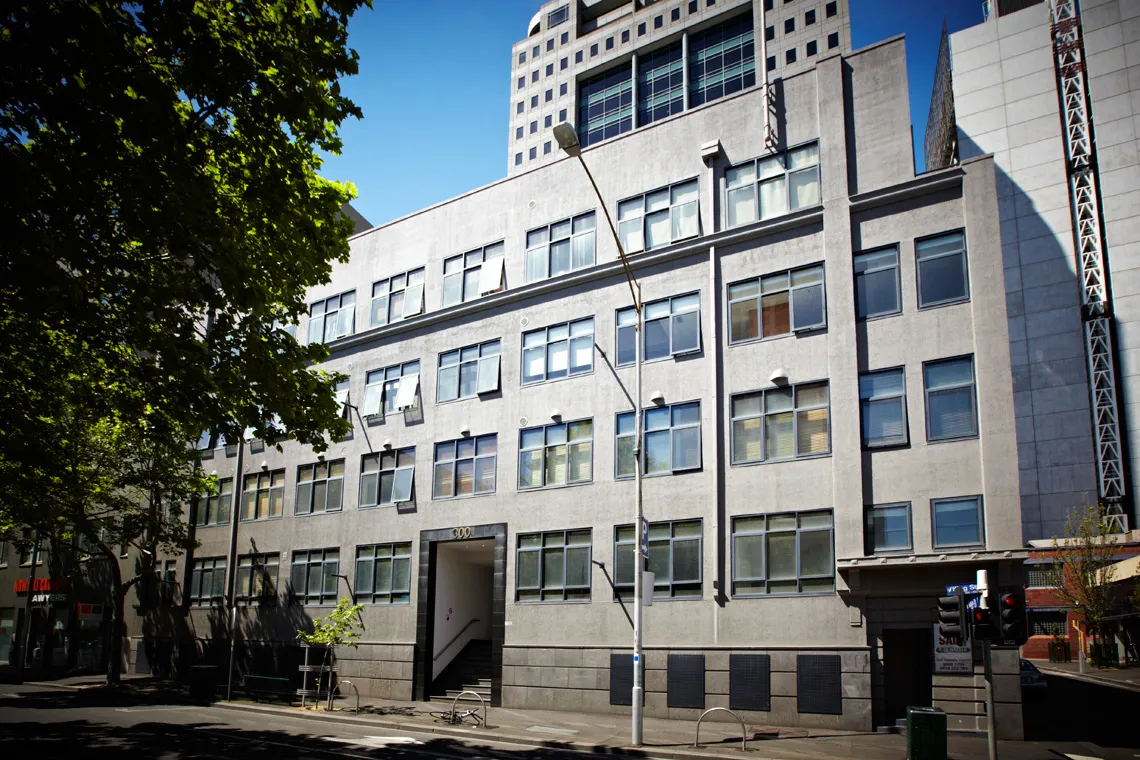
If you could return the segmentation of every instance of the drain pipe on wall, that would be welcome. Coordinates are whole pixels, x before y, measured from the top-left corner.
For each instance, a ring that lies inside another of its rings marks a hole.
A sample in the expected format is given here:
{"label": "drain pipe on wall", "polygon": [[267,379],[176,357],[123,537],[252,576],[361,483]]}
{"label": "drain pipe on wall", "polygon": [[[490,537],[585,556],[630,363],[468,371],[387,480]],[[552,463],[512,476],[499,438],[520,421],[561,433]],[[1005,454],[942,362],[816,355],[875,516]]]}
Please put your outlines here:
{"label": "drain pipe on wall", "polygon": [[[723,607],[723,570],[724,566],[721,511],[723,507],[722,492],[723,477],[720,452],[722,411],[720,407],[719,372],[721,359],[718,332],[720,321],[719,297],[717,270],[718,265],[716,246],[710,246],[708,251],[709,345],[711,349],[710,373],[712,424],[715,444],[710,447],[710,467],[714,480],[714,504],[712,534],[715,542],[716,571],[714,575],[717,590],[716,601]],[[707,217],[714,233],[719,229],[717,209],[718,190],[716,180],[716,162],[722,151],[718,139],[701,146],[701,157],[707,169],[706,185],[709,189],[709,210]],[[714,615],[713,626],[714,644],[719,644],[719,609]]]}
{"label": "drain pipe on wall", "polygon": [[231,527],[228,560],[228,602],[230,609],[230,640],[227,682],[226,701],[232,701],[232,692],[236,635],[236,581],[239,511],[244,483],[243,462],[246,442],[244,431],[239,438],[230,513]]}

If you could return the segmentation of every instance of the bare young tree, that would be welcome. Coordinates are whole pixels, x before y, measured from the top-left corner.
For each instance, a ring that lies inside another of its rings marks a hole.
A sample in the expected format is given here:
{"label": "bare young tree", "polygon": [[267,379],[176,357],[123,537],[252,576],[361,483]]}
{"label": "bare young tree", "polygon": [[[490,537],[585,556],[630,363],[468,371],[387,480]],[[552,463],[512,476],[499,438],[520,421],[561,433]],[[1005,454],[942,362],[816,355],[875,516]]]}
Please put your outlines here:
{"label": "bare young tree", "polygon": [[1056,595],[1068,609],[1082,617],[1086,632],[1096,640],[1104,637],[1104,618],[1108,616],[1113,601],[1112,572],[1119,535],[1113,533],[1106,509],[1098,505],[1087,505],[1070,513],[1066,521],[1064,538],[1053,537],[1054,563],[1049,570],[1048,581]]}

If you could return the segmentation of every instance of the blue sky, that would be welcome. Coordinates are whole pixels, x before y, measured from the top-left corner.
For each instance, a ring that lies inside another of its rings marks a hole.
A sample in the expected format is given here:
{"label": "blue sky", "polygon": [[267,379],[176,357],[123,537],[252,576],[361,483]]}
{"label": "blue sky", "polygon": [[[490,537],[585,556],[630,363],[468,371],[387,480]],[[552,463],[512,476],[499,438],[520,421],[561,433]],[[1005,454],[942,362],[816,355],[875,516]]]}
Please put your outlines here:
{"label": "blue sky", "polygon": [[[361,10],[350,23],[350,44],[360,54],[359,75],[342,81],[344,92],[362,108],[364,119],[347,121],[340,130],[344,145],[342,155],[329,157],[321,173],[332,179],[354,182],[360,195],[353,205],[373,224],[380,224],[504,177],[507,168],[511,46],[525,36],[527,24],[542,0],[375,0],[373,10]],[[980,0],[851,0],[852,44],[856,49],[897,34],[906,33],[912,123],[917,141],[916,160],[921,167],[921,148],[942,21],[945,16],[951,32],[982,22]]]}

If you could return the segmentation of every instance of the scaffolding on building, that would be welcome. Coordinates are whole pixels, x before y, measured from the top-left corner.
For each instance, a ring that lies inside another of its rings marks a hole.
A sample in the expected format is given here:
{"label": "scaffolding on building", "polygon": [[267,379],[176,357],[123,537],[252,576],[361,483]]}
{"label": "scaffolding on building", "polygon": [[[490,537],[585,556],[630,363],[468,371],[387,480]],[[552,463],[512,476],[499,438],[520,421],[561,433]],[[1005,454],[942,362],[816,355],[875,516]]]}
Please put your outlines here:
{"label": "scaffolding on building", "polygon": [[957,130],[955,118],[949,40],[945,19],[937,59],[929,111],[924,139],[925,171],[932,171],[956,164],[958,160]]}

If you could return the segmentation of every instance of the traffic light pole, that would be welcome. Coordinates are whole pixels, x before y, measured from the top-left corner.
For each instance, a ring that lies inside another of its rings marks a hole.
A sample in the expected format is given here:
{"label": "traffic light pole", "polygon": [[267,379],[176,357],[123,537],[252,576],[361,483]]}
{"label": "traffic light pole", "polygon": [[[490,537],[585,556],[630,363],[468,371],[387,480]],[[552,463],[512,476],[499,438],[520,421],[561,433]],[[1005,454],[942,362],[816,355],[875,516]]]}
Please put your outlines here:
{"label": "traffic light pole", "polygon": [[997,750],[993,679],[991,656],[991,643],[987,640],[982,641],[985,685],[987,737],[989,760],[998,760]]}

